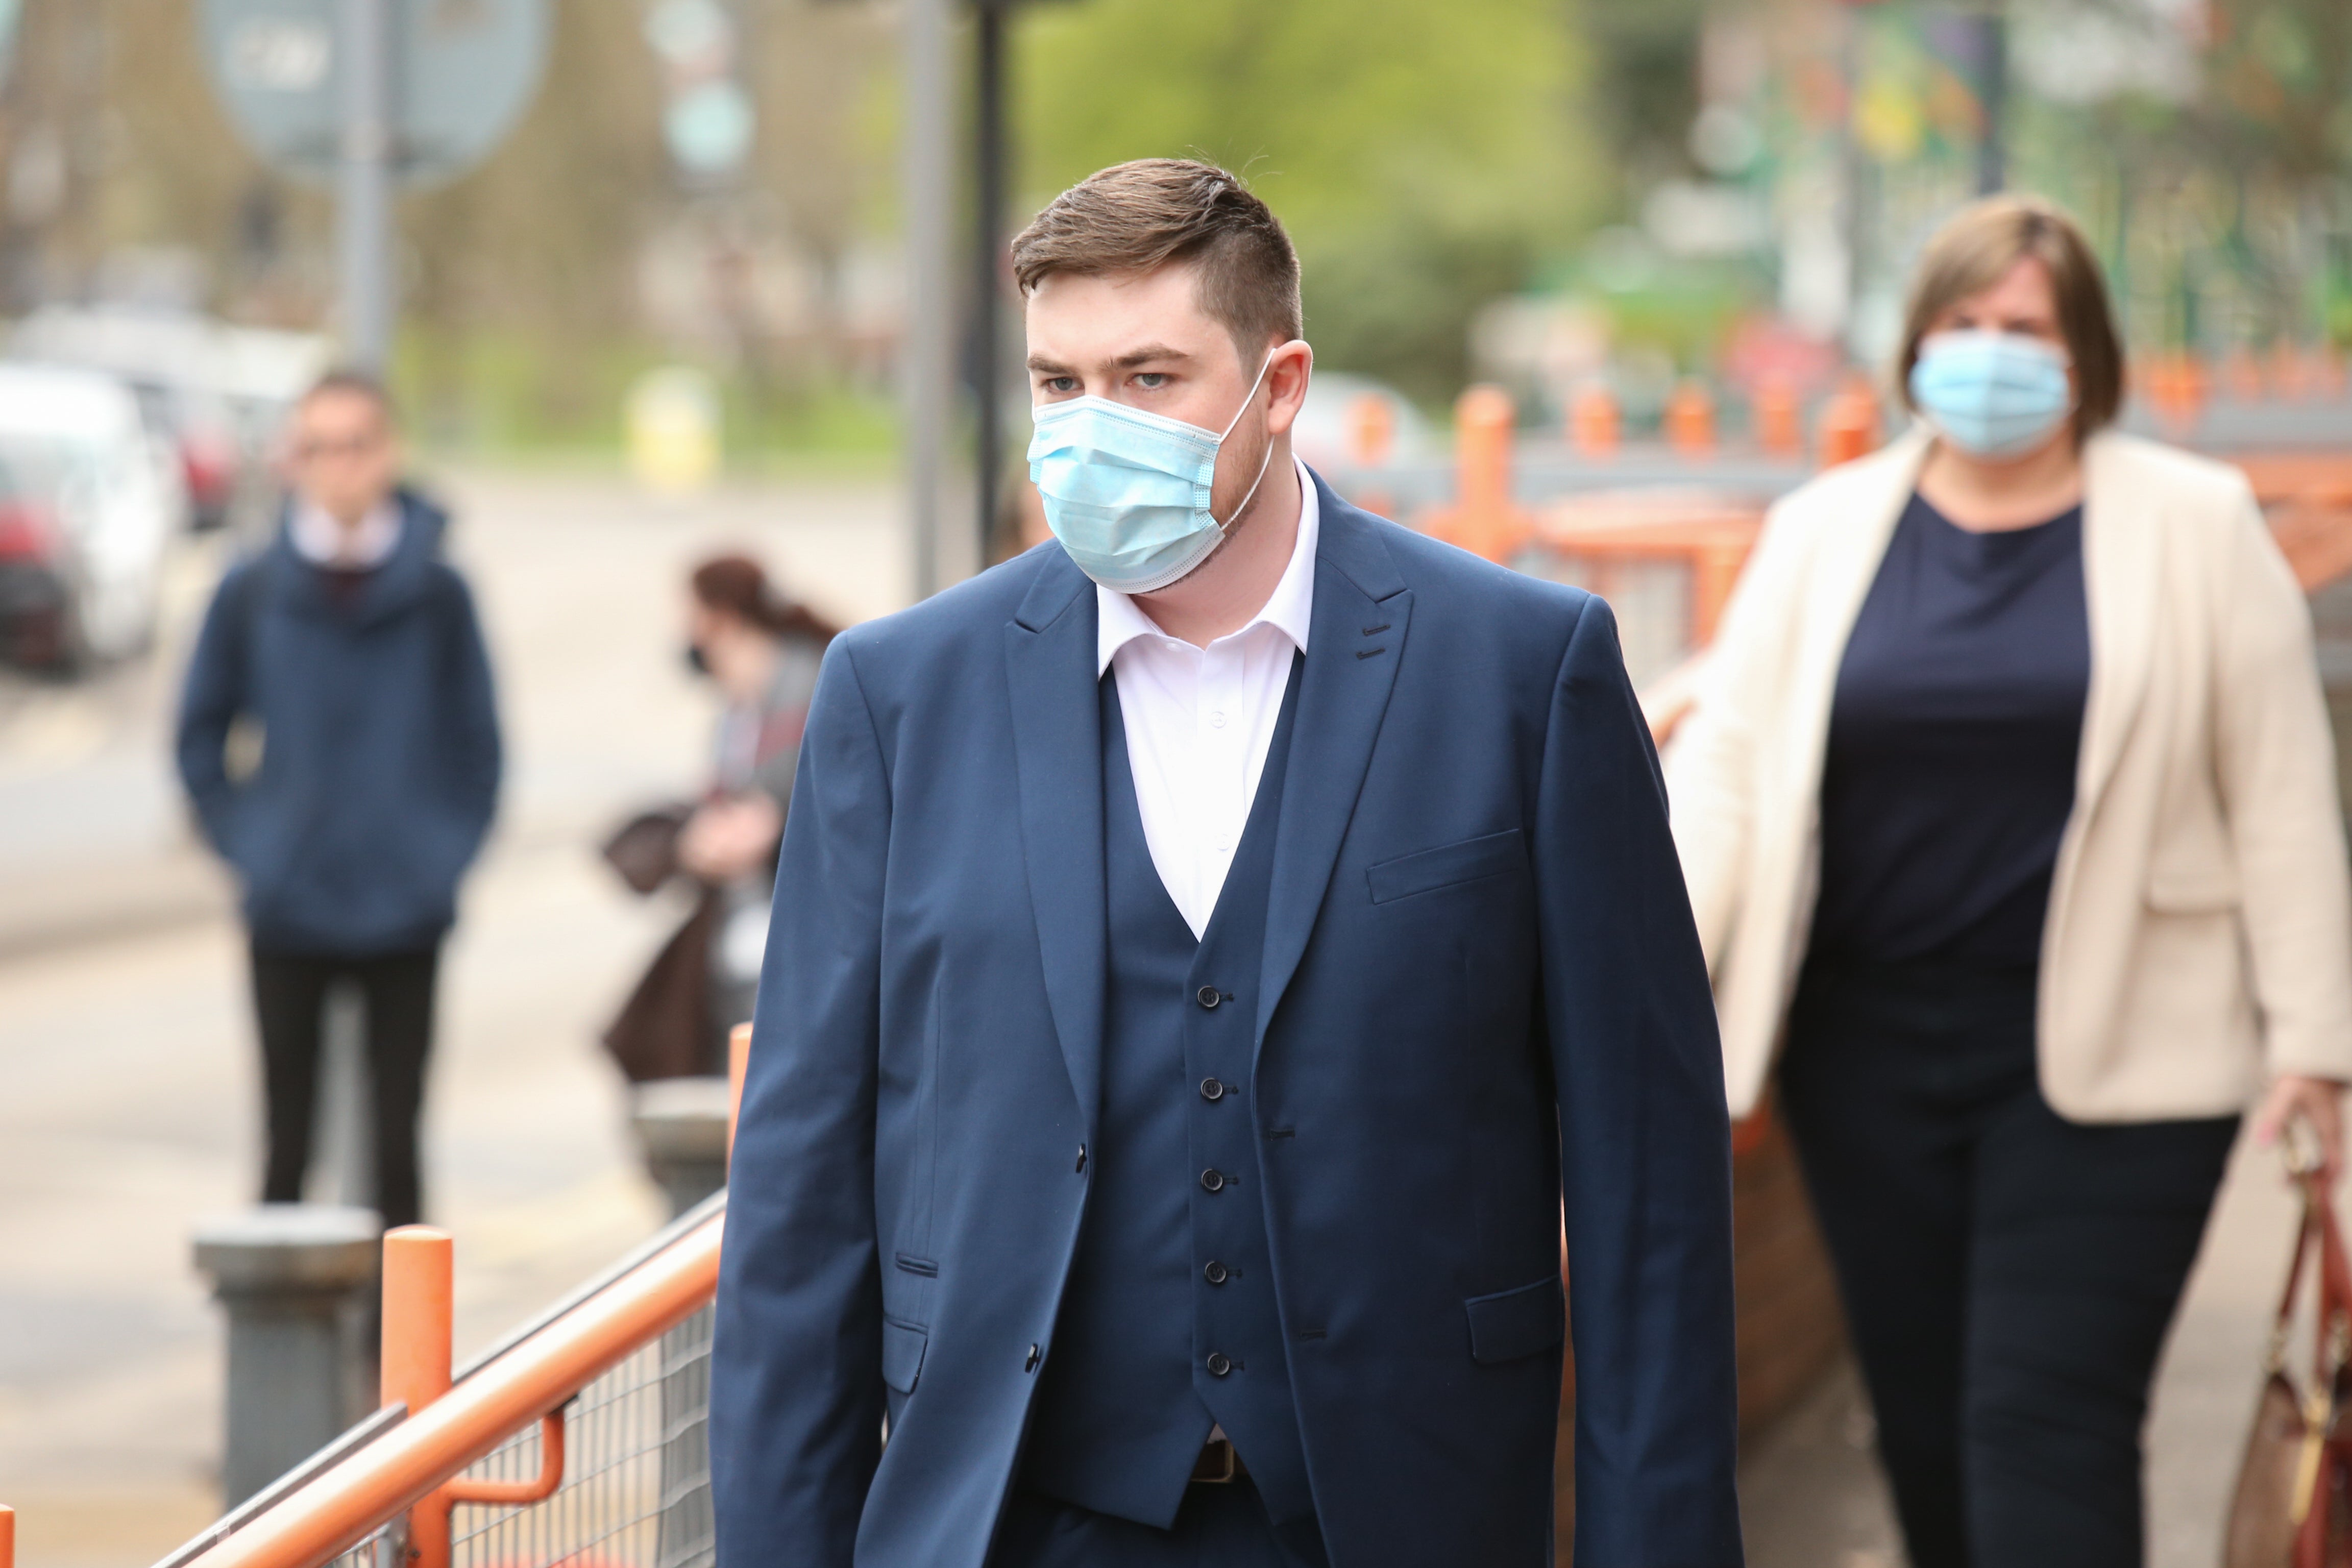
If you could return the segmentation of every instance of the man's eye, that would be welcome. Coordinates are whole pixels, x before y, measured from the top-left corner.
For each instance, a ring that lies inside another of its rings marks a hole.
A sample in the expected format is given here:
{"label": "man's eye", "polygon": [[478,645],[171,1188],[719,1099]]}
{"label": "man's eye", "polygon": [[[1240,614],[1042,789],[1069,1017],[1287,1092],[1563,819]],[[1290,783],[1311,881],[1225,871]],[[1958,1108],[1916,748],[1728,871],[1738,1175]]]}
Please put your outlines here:
{"label": "man's eye", "polygon": [[1169,379],[1165,373],[1139,373],[1135,378],[1138,384],[1144,390],[1160,390],[1164,388]]}
{"label": "man's eye", "polygon": [[1065,395],[1077,391],[1077,384],[1074,377],[1064,376],[1050,377],[1045,381],[1045,387],[1046,391],[1058,395]]}

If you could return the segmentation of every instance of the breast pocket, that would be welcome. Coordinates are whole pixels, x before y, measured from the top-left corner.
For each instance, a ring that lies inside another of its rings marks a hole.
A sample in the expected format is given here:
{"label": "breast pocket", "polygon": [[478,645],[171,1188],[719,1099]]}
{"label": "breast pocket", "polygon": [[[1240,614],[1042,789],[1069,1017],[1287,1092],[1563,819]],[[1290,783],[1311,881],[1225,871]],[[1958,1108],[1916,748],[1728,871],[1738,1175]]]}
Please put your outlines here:
{"label": "breast pocket", "polygon": [[1399,857],[1366,868],[1371,903],[1386,903],[1474,881],[1524,870],[1526,860],[1523,832],[1514,828]]}

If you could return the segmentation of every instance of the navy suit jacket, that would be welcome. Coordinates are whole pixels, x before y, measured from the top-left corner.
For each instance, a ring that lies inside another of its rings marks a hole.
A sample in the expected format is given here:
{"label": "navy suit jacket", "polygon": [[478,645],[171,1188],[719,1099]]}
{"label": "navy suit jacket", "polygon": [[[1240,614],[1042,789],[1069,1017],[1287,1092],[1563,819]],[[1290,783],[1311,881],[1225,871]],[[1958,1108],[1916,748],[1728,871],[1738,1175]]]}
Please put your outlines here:
{"label": "navy suit jacket", "polygon": [[[1563,1321],[1559,1251],[1562,1207],[1576,1291],[1578,1563],[1591,1568],[1727,1568],[1738,1563],[1728,1131],[1714,1014],[1650,742],[1600,599],[1502,569],[1345,505],[1322,484],[1312,616],[1269,898],[1253,1086],[1277,1296],[1318,1516],[1334,1565],[1549,1563]],[[980,1568],[1013,1475],[1087,1204],[1106,992],[1106,908],[1095,590],[1052,542],[912,608],[839,637],[826,656],[801,755],[732,1170],[712,1376],[711,1436],[721,1564]]]}

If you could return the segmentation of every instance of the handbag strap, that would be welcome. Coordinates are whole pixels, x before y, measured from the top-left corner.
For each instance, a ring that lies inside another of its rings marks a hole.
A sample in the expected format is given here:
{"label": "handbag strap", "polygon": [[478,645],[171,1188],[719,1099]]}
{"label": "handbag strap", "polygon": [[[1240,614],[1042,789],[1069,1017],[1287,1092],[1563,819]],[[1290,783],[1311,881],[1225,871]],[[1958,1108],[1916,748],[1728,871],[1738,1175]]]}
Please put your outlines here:
{"label": "handbag strap", "polygon": [[2332,1354],[2334,1365],[2340,1366],[2352,1352],[2345,1339],[2352,1334],[2352,1268],[2323,1173],[2308,1170],[2298,1176],[2304,1190],[2307,1226],[2316,1236],[2319,1268],[2318,1321],[2323,1359]]}

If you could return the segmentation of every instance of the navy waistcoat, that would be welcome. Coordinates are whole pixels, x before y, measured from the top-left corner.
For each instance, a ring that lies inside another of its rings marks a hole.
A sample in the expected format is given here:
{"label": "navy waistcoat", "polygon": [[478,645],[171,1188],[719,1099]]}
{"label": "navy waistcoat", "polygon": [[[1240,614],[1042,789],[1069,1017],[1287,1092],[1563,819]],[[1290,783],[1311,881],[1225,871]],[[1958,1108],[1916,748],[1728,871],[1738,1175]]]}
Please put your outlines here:
{"label": "navy waistcoat", "polygon": [[1165,1529],[1171,1524],[1212,1425],[1221,1426],[1246,1464],[1270,1514],[1294,1535],[1312,1531],[1314,1514],[1271,1272],[1251,1077],[1267,900],[1298,685],[1297,658],[1248,820],[1204,936],[1197,942],[1161,883],[1141,825],[1114,678],[1100,683],[1108,961],[1099,1137],[1089,1156],[1093,1190],[1034,1416],[1023,1478],[1034,1489],[1096,1510]]}

